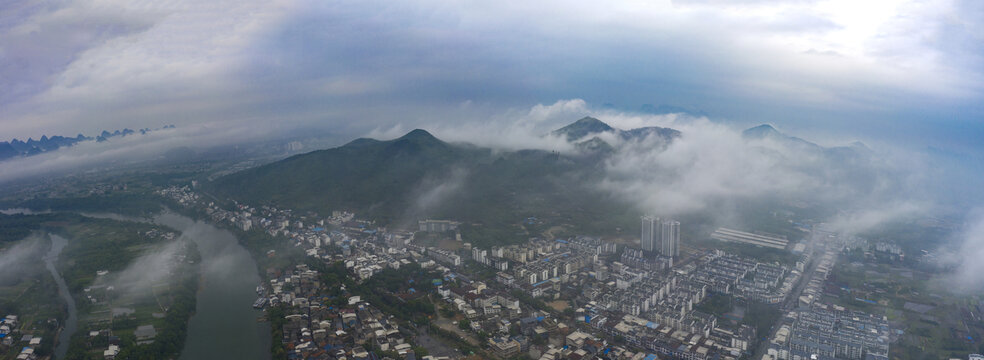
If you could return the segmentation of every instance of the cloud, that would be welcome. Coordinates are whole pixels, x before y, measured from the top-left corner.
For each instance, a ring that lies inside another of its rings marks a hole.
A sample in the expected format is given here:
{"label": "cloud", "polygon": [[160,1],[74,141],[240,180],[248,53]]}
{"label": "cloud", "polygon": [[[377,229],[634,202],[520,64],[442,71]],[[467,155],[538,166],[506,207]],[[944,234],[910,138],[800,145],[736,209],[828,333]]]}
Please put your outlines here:
{"label": "cloud", "polygon": [[230,145],[249,144],[286,137],[290,133],[274,124],[245,124],[233,122],[211,122],[166,129],[153,130],[142,135],[138,133],[120,137],[112,137],[103,142],[85,141],[70,147],[66,147],[32,156],[13,158],[0,162],[0,184],[33,179],[39,176],[59,176],[73,172],[115,168],[163,159],[167,151],[179,148],[188,148],[199,152]]}
{"label": "cloud", "polygon": [[955,243],[940,249],[940,259],[943,264],[954,270],[946,279],[950,289],[966,292],[978,292],[984,289],[984,264],[981,260],[984,256],[984,213],[977,208],[968,218],[965,228],[957,237]]}
{"label": "cloud", "polygon": [[931,215],[932,207],[927,204],[921,204],[913,202],[914,200],[901,197],[876,207],[859,209],[839,213],[834,218],[827,222],[828,229],[846,235],[856,235],[862,233],[867,230],[875,229],[880,225],[916,216],[927,216]]}
{"label": "cloud", "polygon": [[463,121],[450,124],[442,122],[423,122],[422,126],[431,131],[440,138],[453,142],[464,142],[500,150],[538,149],[569,153],[575,148],[562,137],[550,135],[551,131],[576,119],[586,116],[592,112],[585,101],[581,99],[571,99],[569,100],[559,100],[550,105],[537,104],[527,110],[517,109],[505,109],[507,110],[463,108],[456,115]]}
{"label": "cloud", "polygon": [[[849,1],[718,2],[707,1],[592,4],[549,1],[526,4],[448,3],[424,0],[397,3],[374,1],[173,1],[162,3],[96,0],[56,3],[22,0],[0,6],[0,80],[0,134],[16,137],[97,132],[105,128],[154,127],[166,122],[187,125],[220,120],[251,124],[317,125],[350,134],[391,127],[392,122],[458,124],[459,104],[518,109],[574,97],[627,109],[651,103],[685,106],[739,122],[785,122],[878,133],[879,126],[857,127],[858,121],[868,124],[924,123],[926,113],[951,122],[979,118],[982,77],[979,5],[966,1],[927,3],[902,0],[859,5]],[[911,137],[926,133],[910,129]]]}
{"label": "cloud", "polygon": [[663,150],[663,143],[641,142],[624,147],[613,156],[607,165],[606,177],[599,187],[636,204],[640,211],[671,216],[708,213],[721,217],[731,216],[727,211],[744,202],[778,201],[789,204],[800,202],[810,205],[843,210],[842,215],[835,219],[814,219],[834,221],[843,230],[860,231],[894,219],[931,209],[933,202],[931,195],[909,181],[918,176],[925,165],[907,161],[905,169],[878,159],[881,153],[870,158],[864,155],[855,157],[855,153],[840,154],[808,145],[771,139],[745,139],[738,129],[702,119],[685,124],[679,123],[664,124],[682,131],[682,136]]}
{"label": "cloud", "polygon": [[425,213],[444,202],[449,198],[459,192],[463,186],[468,175],[466,170],[458,168],[452,170],[448,176],[440,181],[434,179],[426,180],[421,184],[419,194],[413,202],[410,211],[413,213]]}
{"label": "cloud", "polygon": [[0,252],[0,285],[7,286],[18,283],[28,276],[42,268],[31,265],[38,264],[44,254],[45,250],[39,238],[33,236],[29,238],[9,245]]}
{"label": "cloud", "polygon": [[[769,201],[795,206],[805,205],[833,209],[829,218],[816,219],[844,232],[858,233],[901,218],[931,214],[957,202],[938,191],[944,184],[959,183],[957,173],[949,177],[932,176],[944,172],[933,156],[878,142],[875,151],[842,136],[819,136],[821,146],[801,140],[779,137],[747,138],[742,135],[742,128],[703,117],[680,113],[654,115],[621,111],[605,107],[595,107],[580,98],[535,105],[526,109],[512,108],[495,113],[471,102],[455,116],[463,120],[453,126],[437,122],[422,125],[441,139],[466,142],[501,150],[536,149],[575,154],[579,151],[564,139],[547,134],[584,116],[592,116],[623,130],[651,126],[667,127],[682,131],[682,136],[670,143],[654,138],[630,142],[614,136],[601,136],[616,149],[604,165],[602,180],[594,187],[634,205],[639,213],[655,213],[666,216],[681,216],[702,213],[721,219],[734,219],[736,206],[743,203]],[[392,138],[406,132],[412,125],[399,123],[387,130],[378,130],[371,134]],[[961,196],[970,197],[978,192],[965,188]]]}
{"label": "cloud", "polygon": [[125,297],[138,297],[153,296],[152,288],[171,279],[177,266],[181,263],[179,256],[183,253],[186,243],[179,241],[172,241],[159,245],[134,260],[125,269],[97,278],[93,286],[113,286],[115,291]]}

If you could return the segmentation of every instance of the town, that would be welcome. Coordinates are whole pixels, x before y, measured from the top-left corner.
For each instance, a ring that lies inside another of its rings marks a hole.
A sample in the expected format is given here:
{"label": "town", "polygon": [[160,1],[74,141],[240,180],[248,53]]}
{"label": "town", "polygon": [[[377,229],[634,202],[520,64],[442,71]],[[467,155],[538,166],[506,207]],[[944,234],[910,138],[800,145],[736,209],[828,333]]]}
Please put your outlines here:
{"label": "town", "polygon": [[[225,210],[186,186],[162,189],[158,193],[185,207],[203,207],[213,221],[248,231],[258,227],[271,236],[283,236],[326,269],[338,263],[345,271],[334,276],[351,277],[351,287],[371,281],[378,273],[407,271],[405,282],[374,296],[385,304],[377,304],[338,284],[325,283],[325,275],[304,264],[296,264],[288,271],[267,271],[268,283],[258,288],[257,307],[269,306],[278,328],[288,359],[395,358],[451,359],[476,355],[480,357],[559,359],[605,358],[610,359],[739,359],[758,354],[763,359],[888,359],[891,330],[886,318],[818,301],[838,252],[858,241],[816,227],[804,241],[791,245],[781,237],[720,228],[712,237],[725,241],[787,249],[796,257],[795,264],[765,263],[715,249],[692,250],[681,256],[680,222],[642,216],[641,248],[620,245],[589,236],[550,240],[534,238],[525,244],[479,249],[460,237],[455,221],[420,219],[416,229],[389,230],[357,218],[355,214],[337,211],[325,218],[266,206],[255,208],[242,203]],[[704,306],[724,296],[741,307],[726,314],[714,314]],[[395,306],[402,307],[432,301],[439,310],[393,314],[381,310]],[[443,248],[417,241],[421,234],[443,234],[455,244]],[[748,321],[757,306],[775,313],[762,324]],[[418,332],[426,326],[430,335]],[[414,274],[427,275],[415,280]]]}

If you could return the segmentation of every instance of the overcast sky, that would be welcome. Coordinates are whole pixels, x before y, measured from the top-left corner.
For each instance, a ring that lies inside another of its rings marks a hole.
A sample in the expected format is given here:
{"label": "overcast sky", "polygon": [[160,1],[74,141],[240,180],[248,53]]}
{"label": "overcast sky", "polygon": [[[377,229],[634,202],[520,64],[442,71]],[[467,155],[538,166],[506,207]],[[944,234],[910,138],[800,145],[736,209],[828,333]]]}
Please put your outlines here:
{"label": "overcast sky", "polygon": [[56,134],[95,134],[103,129],[159,127],[165,124],[246,126],[279,122],[286,126],[316,124],[340,133],[362,134],[397,123],[407,128],[420,124],[467,122],[570,99],[582,99],[590,108],[635,111],[645,104],[673,106],[708,115],[711,120],[742,125],[770,123],[794,132],[881,139],[960,152],[981,152],[984,125],[984,1],[832,1],[694,0],[625,2],[525,1],[402,1],[182,0],[160,1],[104,0],[56,1],[10,0],[0,3],[0,140]]}

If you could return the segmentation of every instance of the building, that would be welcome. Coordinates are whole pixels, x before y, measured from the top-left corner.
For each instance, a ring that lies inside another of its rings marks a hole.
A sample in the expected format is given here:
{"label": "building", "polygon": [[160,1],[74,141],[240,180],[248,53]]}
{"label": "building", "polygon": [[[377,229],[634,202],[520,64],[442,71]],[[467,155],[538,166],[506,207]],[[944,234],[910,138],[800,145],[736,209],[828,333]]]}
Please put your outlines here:
{"label": "building", "polygon": [[508,339],[501,337],[496,338],[492,338],[488,340],[490,347],[495,354],[503,358],[507,358],[515,355],[519,353],[521,349],[521,344],[517,341],[513,339]]}
{"label": "building", "polygon": [[435,248],[427,248],[427,254],[434,260],[441,263],[451,266],[461,266],[461,257],[453,252],[447,250]]}
{"label": "building", "polygon": [[679,256],[680,232],[680,225],[679,221],[667,220],[660,223],[660,254],[664,256],[671,257]]}
{"label": "building", "polygon": [[429,220],[422,220],[418,221],[419,231],[430,232],[445,232],[457,229],[458,223],[453,221],[447,220]]}
{"label": "building", "polygon": [[785,249],[788,244],[788,240],[777,236],[755,234],[724,228],[720,228],[710,235],[713,238],[721,241],[742,243],[764,247],[769,247],[779,249]]}
{"label": "building", "polygon": [[655,251],[658,238],[657,228],[660,221],[658,217],[654,217],[650,215],[642,216],[641,248],[645,251]]}
{"label": "building", "polygon": [[657,252],[661,255],[669,257],[679,256],[680,232],[680,222],[671,220],[664,220],[650,215],[642,216],[641,246],[644,251],[651,252]]}

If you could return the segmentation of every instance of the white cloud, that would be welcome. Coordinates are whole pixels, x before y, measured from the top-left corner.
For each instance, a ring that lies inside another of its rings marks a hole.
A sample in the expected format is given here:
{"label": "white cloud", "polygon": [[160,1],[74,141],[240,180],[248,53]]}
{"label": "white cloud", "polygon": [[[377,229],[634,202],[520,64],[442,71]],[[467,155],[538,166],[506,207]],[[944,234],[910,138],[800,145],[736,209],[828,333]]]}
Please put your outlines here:
{"label": "white cloud", "polygon": [[142,135],[138,133],[120,137],[111,137],[106,142],[89,141],[32,156],[13,158],[0,162],[0,184],[15,181],[28,179],[39,176],[56,176],[75,171],[91,171],[159,159],[169,150],[184,147],[199,151],[227,145],[232,145],[267,139],[271,136],[278,136],[279,132],[275,124],[245,124],[230,122],[214,122],[167,129],[158,129]]}
{"label": "white cloud", "polygon": [[[319,122],[365,131],[388,124],[397,118],[423,119],[469,100],[501,107],[524,107],[546,100],[575,97],[616,102],[691,104],[733,117],[743,114],[769,114],[763,108],[786,109],[785,114],[806,110],[813,114],[837,110],[855,119],[917,105],[912,100],[926,96],[932,107],[979,99],[981,91],[980,22],[964,2],[881,1],[862,4],[843,0],[766,2],[675,1],[595,3],[582,2],[492,3],[446,3],[427,0],[396,4],[379,2],[251,1],[147,1],[89,0],[49,4],[28,0],[0,8],[0,52],[0,76],[4,77],[0,98],[0,133],[20,137],[100,131],[104,128],[155,127],[163,123],[187,124],[224,118],[242,122]],[[552,104],[576,113],[583,103]],[[539,111],[559,109],[533,109],[528,116],[536,120]]]}
{"label": "white cloud", "polygon": [[43,242],[39,237],[32,236],[28,238],[14,243],[9,243],[0,252],[0,285],[6,286],[21,281],[33,271],[37,271],[37,267],[31,265],[39,262],[44,254],[45,248],[42,246]]}
{"label": "white cloud", "polygon": [[175,269],[180,263],[178,256],[183,250],[186,245],[181,241],[171,241],[167,243],[160,244],[134,260],[124,269],[109,274],[99,278],[95,281],[94,285],[102,285],[113,286],[116,292],[127,297],[146,297],[153,296],[152,287],[159,285],[163,282],[171,280]]}
{"label": "white cloud", "polygon": [[969,292],[978,292],[984,289],[984,261],[980,261],[984,256],[984,214],[979,209],[969,216],[966,226],[956,240],[956,244],[949,245],[940,249],[940,259],[944,265],[951,266],[953,271],[946,280],[949,282],[949,288],[960,291]]}

